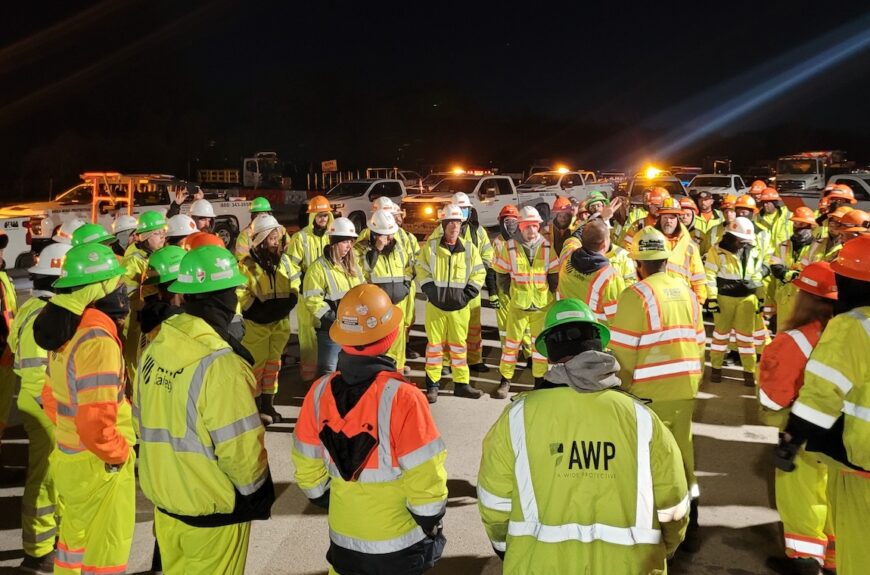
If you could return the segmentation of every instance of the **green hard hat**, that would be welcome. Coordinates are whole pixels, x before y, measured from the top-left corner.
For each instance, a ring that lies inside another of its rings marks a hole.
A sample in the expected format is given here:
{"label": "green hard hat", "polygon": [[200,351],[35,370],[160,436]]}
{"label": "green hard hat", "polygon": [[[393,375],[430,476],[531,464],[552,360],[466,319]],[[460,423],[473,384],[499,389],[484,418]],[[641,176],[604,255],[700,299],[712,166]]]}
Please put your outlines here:
{"label": "green hard hat", "polygon": [[140,214],[135,232],[138,234],[150,232],[164,228],[168,225],[163,214],[155,211],[147,211]]}
{"label": "green hard hat", "polygon": [[196,248],[185,254],[180,263],[177,279],[169,286],[169,292],[184,294],[196,294],[214,292],[236,287],[243,285],[246,281],[233,254],[224,248],[209,245]]}
{"label": "green hard hat", "polygon": [[553,304],[546,314],[544,328],[541,333],[537,336],[535,346],[538,352],[545,357],[548,357],[546,342],[546,336],[555,327],[566,324],[577,322],[590,323],[596,326],[599,332],[603,347],[607,346],[610,340],[610,329],[598,321],[593,312],[586,303],[578,299],[562,299]]}
{"label": "green hard hat", "polygon": [[263,197],[257,197],[251,202],[250,211],[252,213],[269,212],[273,211],[271,205],[267,198]]}
{"label": "green hard hat", "polygon": [[609,205],[609,201],[605,194],[599,191],[592,191],[588,196],[586,203],[587,207],[595,203],[604,203],[605,205]]}
{"label": "green hard hat", "polygon": [[88,223],[77,228],[73,233],[71,239],[71,245],[74,247],[85,244],[96,243],[102,243],[108,241],[110,244],[118,239],[112,235],[101,225],[93,223]]}
{"label": "green hard hat", "polygon": [[173,281],[177,278],[179,272],[181,260],[188,252],[179,246],[170,245],[162,248],[156,251],[149,257],[148,262],[147,278],[143,283],[146,285],[153,285],[162,284]]}
{"label": "green hard hat", "polygon": [[77,287],[93,284],[123,275],[126,271],[120,264],[112,249],[104,245],[96,243],[78,245],[70,249],[64,258],[59,279],[54,282],[53,286],[59,288]]}

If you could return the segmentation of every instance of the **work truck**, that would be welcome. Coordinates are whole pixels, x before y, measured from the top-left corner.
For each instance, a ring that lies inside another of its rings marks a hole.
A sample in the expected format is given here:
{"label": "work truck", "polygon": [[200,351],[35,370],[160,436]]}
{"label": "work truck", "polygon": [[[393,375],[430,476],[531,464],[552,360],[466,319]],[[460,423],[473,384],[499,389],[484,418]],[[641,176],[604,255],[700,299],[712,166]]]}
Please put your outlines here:
{"label": "work truck", "polygon": [[588,171],[570,171],[566,169],[538,172],[530,176],[521,184],[517,188],[518,193],[523,194],[549,192],[554,194],[573,197],[580,201],[587,199],[590,193],[599,192],[609,196],[614,191],[614,185],[610,182],[599,180],[594,172]]}
{"label": "work truck", "polygon": [[840,150],[825,150],[819,151],[802,152],[797,154],[781,157],[777,160],[775,183],[777,191],[789,193],[816,192],[824,188],[828,179],[833,175],[850,171],[855,163],[846,161],[845,152]]}
{"label": "work truck", "polygon": [[277,212],[295,213],[299,206],[307,202],[307,193],[303,190],[292,190],[292,180],[288,175],[288,168],[275,152],[258,152],[242,160],[241,168],[206,168],[197,170],[198,182],[202,189],[222,197],[239,197],[251,200],[257,197],[266,197]]}

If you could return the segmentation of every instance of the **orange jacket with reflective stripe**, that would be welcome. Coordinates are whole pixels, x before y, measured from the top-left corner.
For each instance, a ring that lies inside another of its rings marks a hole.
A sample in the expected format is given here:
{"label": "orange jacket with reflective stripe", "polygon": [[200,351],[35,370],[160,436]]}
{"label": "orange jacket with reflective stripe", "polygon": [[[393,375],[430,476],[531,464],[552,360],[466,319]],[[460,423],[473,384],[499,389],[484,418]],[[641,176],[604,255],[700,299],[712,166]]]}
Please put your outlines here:
{"label": "orange jacket with reflective stripe", "polygon": [[78,327],[71,340],[58,350],[49,354],[49,364],[42,394],[43,404],[50,419],[56,423],[55,435],[58,449],[63,453],[72,454],[89,451],[107,463],[120,464],[127,460],[130,447],[135,443],[130,404],[125,396],[125,368],[115,323],[108,316],[93,308],[87,308]]}
{"label": "orange jacket with reflective stripe", "polygon": [[703,352],[706,339],[697,298],[685,282],[666,273],[657,273],[624,290],[618,301],[616,315],[610,323],[611,337],[610,346],[620,365],[619,375],[625,389],[640,397],[662,400],[690,399],[695,397],[703,372]]}
{"label": "orange jacket with reflective stripe", "polygon": [[763,352],[759,368],[759,401],[766,408],[777,411],[790,407],[798,395],[799,391],[803,385],[804,371],[810,355],[821,337],[822,329],[821,322],[815,321],[798,328],[779,333]]}

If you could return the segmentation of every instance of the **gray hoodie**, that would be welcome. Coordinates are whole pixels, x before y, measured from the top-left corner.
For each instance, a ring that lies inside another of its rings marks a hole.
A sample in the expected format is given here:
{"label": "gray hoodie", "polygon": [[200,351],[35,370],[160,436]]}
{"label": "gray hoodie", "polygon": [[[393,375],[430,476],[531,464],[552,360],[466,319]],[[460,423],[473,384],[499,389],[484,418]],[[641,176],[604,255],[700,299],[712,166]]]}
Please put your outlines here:
{"label": "gray hoodie", "polygon": [[621,386],[621,381],[617,376],[620,367],[616,359],[608,353],[590,350],[581,353],[564,363],[551,366],[549,371],[545,377],[546,381],[556,384],[567,385],[579,392],[595,392]]}

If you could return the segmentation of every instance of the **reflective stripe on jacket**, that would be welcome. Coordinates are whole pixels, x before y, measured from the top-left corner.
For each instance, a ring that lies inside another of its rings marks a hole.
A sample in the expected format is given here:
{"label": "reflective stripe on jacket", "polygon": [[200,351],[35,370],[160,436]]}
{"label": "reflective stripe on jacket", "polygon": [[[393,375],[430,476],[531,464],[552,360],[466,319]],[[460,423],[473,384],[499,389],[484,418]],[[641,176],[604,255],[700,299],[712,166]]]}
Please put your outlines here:
{"label": "reflective stripe on jacket", "polygon": [[486,270],[478,250],[472,242],[460,238],[454,251],[448,250],[442,243],[442,236],[428,240],[422,245],[417,261],[417,279],[421,287],[433,282],[436,287],[436,301],[432,302],[435,306],[446,301],[455,302],[465,301],[462,292],[469,284],[479,290],[483,287],[486,275]]}
{"label": "reflective stripe on jacket", "polygon": [[[314,233],[314,225],[313,222],[298,231],[291,237],[287,248],[287,252],[290,257],[293,264],[304,274],[312,264],[323,255],[324,248],[329,245],[329,237],[325,230],[320,237]],[[331,213],[326,228],[327,230],[334,219]],[[310,213],[309,217],[313,219],[314,215]]]}
{"label": "reflective stripe on jacket", "polygon": [[804,370],[811,353],[821,337],[822,327],[818,320],[798,328],[779,333],[765,349],[761,358],[758,382],[758,395],[760,404],[768,409],[775,411],[786,409],[791,406],[804,382]]}
{"label": "reflective stripe on jacket", "polygon": [[[710,299],[717,299],[721,288],[725,292],[741,288],[746,289],[747,293],[723,293],[722,295],[737,297],[744,297],[760,286],[762,281],[760,263],[757,259],[757,254],[756,250],[751,250],[745,266],[737,255],[718,246],[714,246],[707,254],[705,258],[705,263],[707,283],[707,291]],[[747,284],[757,286],[754,288],[748,288]]]}
{"label": "reflective stripe on jacket", "polygon": [[598,320],[607,323],[616,315],[618,297],[626,287],[623,279],[614,266],[609,264],[592,274],[583,274],[573,269],[569,256],[562,263],[559,275],[559,299],[573,298],[583,300],[593,312]]}
{"label": "reflective stripe on jacket", "polygon": [[303,279],[303,300],[309,312],[318,320],[324,316],[331,309],[335,311],[340,300],[351,288],[365,282],[357,265],[358,276],[351,276],[324,256],[320,256],[309,268]]}
{"label": "reflective stripe on jacket", "polygon": [[533,309],[546,309],[554,300],[554,294],[549,290],[548,275],[559,273],[559,257],[546,238],[542,238],[542,242],[536,247],[531,263],[524,250],[515,239],[510,239],[500,245],[500,249],[493,261],[493,268],[497,273],[509,275],[511,280],[510,294],[511,305],[522,310]]}
{"label": "reflective stripe on jacket", "polygon": [[703,304],[708,295],[704,267],[697,245],[693,242],[684,226],[680,222],[679,226],[680,232],[676,238],[668,238],[672,253],[668,261],[667,268],[669,274],[684,280],[694,291],[699,303]]}
{"label": "reflective stripe on jacket", "polygon": [[392,246],[380,252],[369,242],[357,243],[355,247],[362,269],[364,281],[380,286],[389,296],[393,304],[397,304],[410,294],[409,287],[414,275],[412,259],[398,239],[394,239]]}
{"label": "reflective stripe on jacket", "polygon": [[21,380],[21,390],[39,401],[45,381],[45,375],[48,362],[48,352],[35,343],[33,328],[34,321],[46,304],[44,300],[38,297],[32,296],[22,306],[12,323],[8,343],[14,355],[13,369]]}

